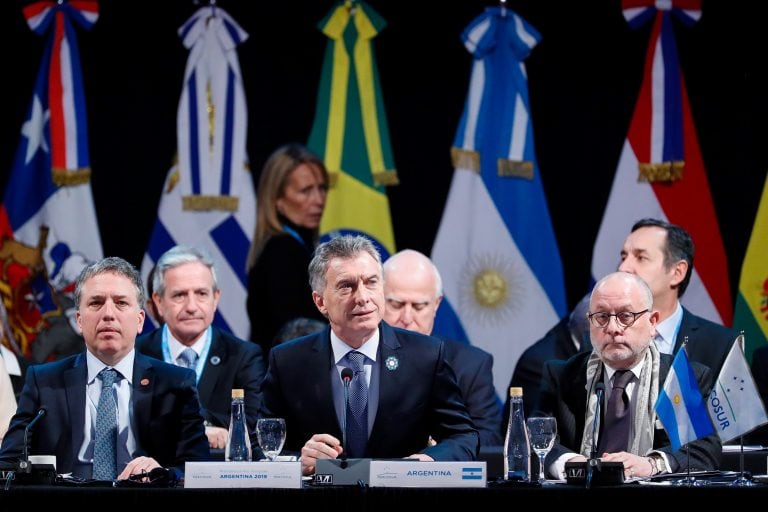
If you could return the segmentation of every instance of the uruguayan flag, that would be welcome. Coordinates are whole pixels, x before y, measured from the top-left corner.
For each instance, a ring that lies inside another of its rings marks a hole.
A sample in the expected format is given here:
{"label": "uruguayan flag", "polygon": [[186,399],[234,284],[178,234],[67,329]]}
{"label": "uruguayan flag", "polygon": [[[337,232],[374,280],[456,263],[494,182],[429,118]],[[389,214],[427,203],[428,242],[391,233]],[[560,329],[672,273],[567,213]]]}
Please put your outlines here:
{"label": "uruguayan flag", "polygon": [[522,62],[539,40],[539,34],[521,18],[508,9],[503,16],[500,8],[489,8],[472,22],[462,35],[465,45],[474,58],[468,98],[452,150],[455,172],[441,223],[432,252],[432,258],[442,275],[445,298],[438,311],[434,332],[439,335],[467,341],[494,354],[494,382],[499,395],[504,396],[517,359],[526,348],[546,333],[567,312],[561,262],[535,157],[525,69]]}
{"label": "uruguayan flag", "polygon": [[205,247],[217,261],[217,277],[222,293],[214,323],[242,338],[248,338],[250,329],[245,306],[247,291],[246,258],[255,227],[255,193],[246,153],[247,111],[236,47],[249,36],[221,7],[209,6],[200,9],[178,31],[190,51],[178,113],[178,165],[171,169],[165,183],[156,223],[142,265],[144,279],[162,253],[176,244]]}

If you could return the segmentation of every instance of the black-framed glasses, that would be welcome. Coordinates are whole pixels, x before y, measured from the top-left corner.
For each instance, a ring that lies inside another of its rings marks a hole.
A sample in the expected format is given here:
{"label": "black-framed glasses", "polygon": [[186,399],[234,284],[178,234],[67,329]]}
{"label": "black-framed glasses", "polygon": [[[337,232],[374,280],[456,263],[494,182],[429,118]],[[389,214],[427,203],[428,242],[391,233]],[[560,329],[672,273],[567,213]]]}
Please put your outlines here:
{"label": "black-framed glasses", "polygon": [[624,328],[629,328],[635,323],[638,318],[649,311],[649,309],[638,312],[624,311],[613,314],[604,312],[596,312],[587,315],[593,326],[600,328],[605,328],[609,323],[611,317],[615,317],[618,325]]}

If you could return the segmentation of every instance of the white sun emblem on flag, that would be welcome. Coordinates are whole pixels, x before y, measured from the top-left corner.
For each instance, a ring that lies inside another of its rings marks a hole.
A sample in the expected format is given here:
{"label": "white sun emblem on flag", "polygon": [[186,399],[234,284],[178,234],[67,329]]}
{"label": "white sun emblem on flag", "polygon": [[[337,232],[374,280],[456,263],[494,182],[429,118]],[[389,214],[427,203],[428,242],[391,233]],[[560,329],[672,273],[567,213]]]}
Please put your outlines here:
{"label": "white sun emblem on flag", "polygon": [[494,325],[500,323],[513,314],[522,298],[522,292],[519,288],[519,272],[514,261],[501,254],[482,253],[473,255],[464,268],[460,280],[460,307],[466,318],[471,322],[483,325]]}

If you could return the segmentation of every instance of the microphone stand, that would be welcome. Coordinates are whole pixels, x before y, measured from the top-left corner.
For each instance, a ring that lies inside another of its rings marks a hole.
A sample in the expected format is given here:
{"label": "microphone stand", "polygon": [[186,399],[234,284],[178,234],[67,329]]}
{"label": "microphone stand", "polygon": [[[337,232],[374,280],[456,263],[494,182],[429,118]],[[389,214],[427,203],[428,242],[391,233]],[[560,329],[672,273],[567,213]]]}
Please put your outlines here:
{"label": "microphone stand", "polygon": [[346,367],[342,369],[341,375],[344,386],[344,406],[342,412],[342,440],[343,450],[341,456],[341,468],[346,469],[348,465],[347,460],[347,436],[346,432],[347,422],[347,410],[349,406],[349,391],[350,383],[354,374],[350,368]]}
{"label": "microphone stand", "polygon": [[597,427],[600,417],[605,385],[601,382],[598,382],[595,387],[596,402],[595,413],[593,420],[592,431],[592,440],[589,460],[587,462],[585,481],[585,488],[590,489],[592,485],[592,481],[595,469],[600,472],[601,468],[601,461],[597,455],[597,439],[598,431]]}

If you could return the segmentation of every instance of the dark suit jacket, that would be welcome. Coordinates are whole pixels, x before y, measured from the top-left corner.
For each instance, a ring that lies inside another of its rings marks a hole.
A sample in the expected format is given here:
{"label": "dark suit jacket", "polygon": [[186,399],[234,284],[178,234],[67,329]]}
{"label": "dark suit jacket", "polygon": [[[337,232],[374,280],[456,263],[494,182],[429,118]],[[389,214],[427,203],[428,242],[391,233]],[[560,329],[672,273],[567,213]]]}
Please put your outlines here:
{"label": "dark suit jacket", "polygon": [[502,444],[501,429],[501,408],[496,393],[493,381],[493,355],[477,347],[453,340],[437,337],[445,343],[445,357],[456,375],[461,394],[470,415],[480,435],[480,442],[482,446],[498,446]]}
{"label": "dark suit jacket", "polygon": [[[555,416],[557,420],[558,440],[544,462],[549,465],[566,452],[579,452],[585,425],[587,382],[586,381],[586,368],[590,353],[584,352],[576,355],[566,361],[551,361],[544,366],[544,378],[539,402],[536,407],[536,415]],[[689,445],[691,469],[710,470],[718,469],[722,455],[722,445],[716,433],[687,444]],[[667,454],[671,471],[675,472],[687,469],[688,461],[685,447],[673,452],[666,432],[655,423],[653,448]],[[709,369],[697,363],[691,363],[699,386],[705,396],[711,388],[715,377]],[[659,388],[663,385],[672,363],[672,355],[661,354],[659,373]]]}
{"label": "dark suit jacket", "polygon": [[[416,453],[426,453],[438,461],[475,460],[479,449],[479,436],[462,400],[454,373],[444,359],[444,344],[437,339],[402,329],[393,328],[381,321],[379,353],[377,359],[380,373],[378,407],[366,451],[366,457],[379,458],[403,457]],[[270,352],[268,370],[263,386],[263,416],[285,417],[287,429],[286,450],[297,452],[313,434],[327,433],[343,440],[341,427],[334,408],[331,373],[334,366],[329,327],[319,332],[273,347]],[[429,435],[439,442],[436,446],[426,448]],[[396,368],[388,369],[384,365],[389,358],[390,363],[396,362]]]}
{"label": "dark suit jacket", "polygon": [[678,351],[687,335],[688,338],[687,353],[690,361],[698,362],[708,367],[713,375],[713,379],[716,379],[731,347],[738,334],[736,331],[697,316],[683,307],[683,316],[679,332],[676,339],[674,353]]}
{"label": "dark suit jacket", "polygon": [[[214,326],[212,330],[212,339],[210,349],[197,387],[204,419],[215,426],[228,428],[231,414],[231,389],[245,389],[246,414],[250,432],[254,432],[261,395],[260,388],[266,369],[261,349],[257,344],[242,340]],[[162,360],[162,327],[139,337],[136,342],[136,350],[141,353]]]}
{"label": "dark suit jacket", "polygon": [[[132,401],[134,430],[137,446],[135,456],[149,456],[165,467],[172,467],[179,473],[183,473],[185,462],[210,459],[210,453],[201,415],[194,373],[187,369],[168,364],[136,353],[134,363]],[[83,353],[50,363],[28,366],[26,379],[17,410],[0,448],[0,462],[14,462],[23,456],[24,432],[27,424],[34,418],[41,406],[47,407],[47,414],[36,426],[30,442],[30,454],[57,456],[57,473],[72,472],[84,439],[87,369],[86,357]]]}
{"label": "dark suit jacket", "polygon": [[[527,414],[532,412],[538,398],[541,384],[544,363],[550,360],[566,360],[578,352],[573,340],[568,326],[570,316],[566,316],[551,329],[539,340],[525,350],[517,362],[510,382],[509,387],[522,387],[524,410]],[[506,396],[501,434],[505,437],[509,413],[509,400]],[[591,351],[591,343],[582,341],[582,351]]]}
{"label": "dark suit jacket", "polygon": [[[768,408],[768,345],[764,345],[754,350],[752,354],[751,372],[764,405]],[[752,444],[760,444],[764,445],[768,444],[768,425],[763,425],[745,436],[747,441]]]}

